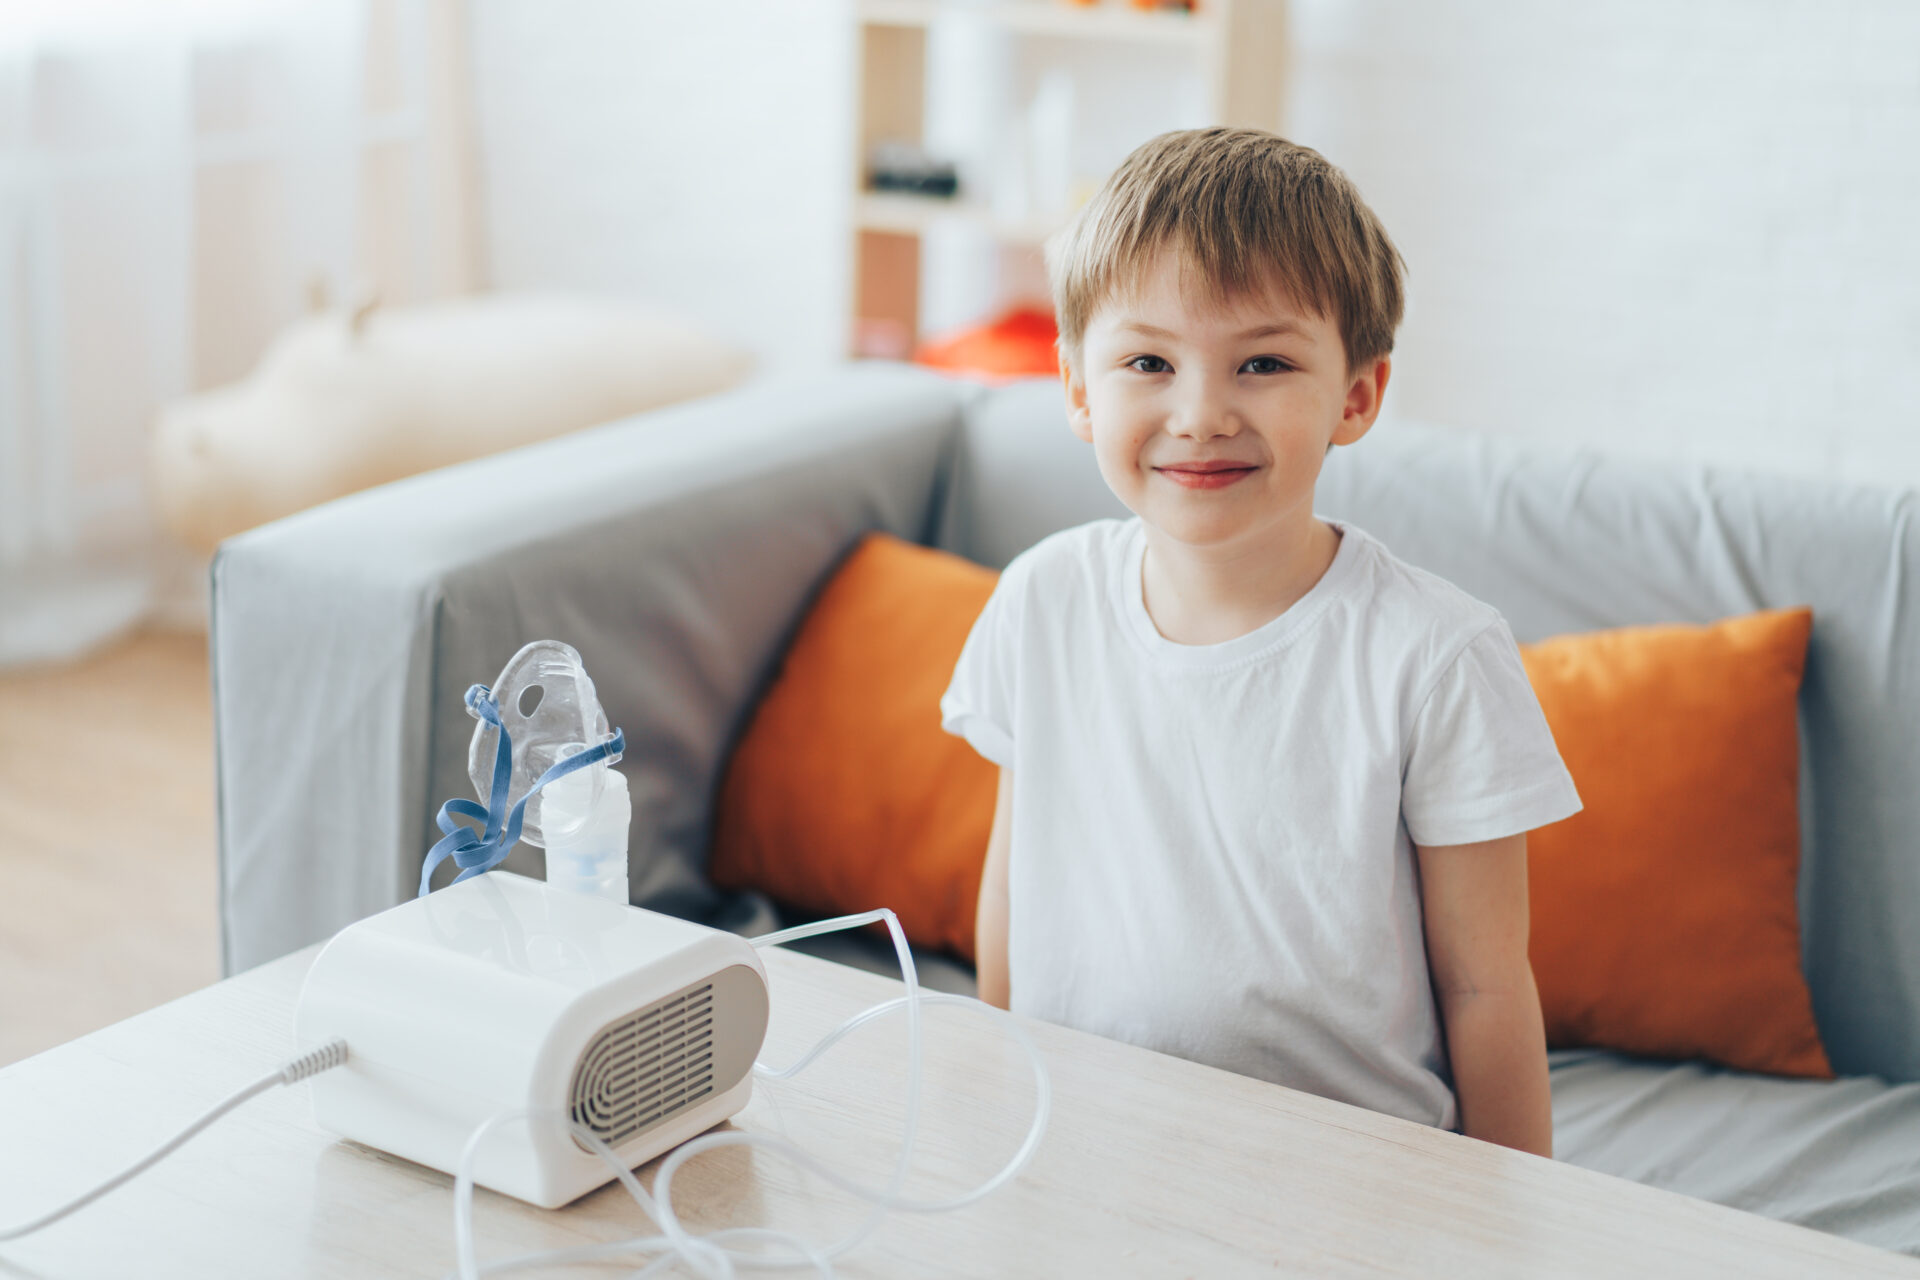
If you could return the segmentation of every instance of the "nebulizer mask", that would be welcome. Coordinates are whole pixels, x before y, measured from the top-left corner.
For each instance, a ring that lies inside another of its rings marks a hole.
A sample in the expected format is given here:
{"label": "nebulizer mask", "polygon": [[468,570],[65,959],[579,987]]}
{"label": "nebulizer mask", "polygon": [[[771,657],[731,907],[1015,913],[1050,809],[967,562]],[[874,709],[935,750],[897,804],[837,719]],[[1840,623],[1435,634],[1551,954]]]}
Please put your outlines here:
{"label": "nebulizer mask", "polygon": [[[480,875],[501,863],[520,839],[546,850],[548,884],[625,903],[629,900],[627,845],[631,806],[625,777],[612,768],[624,751],[624,733],[612,730],[578,652],[563,642],[542,639],[525,645],[507,663],[491,687],[477,684],[468,689],[464,703],[478,722],[468,750],[469,775],[485,806],[464,798],[448,799],[435,820],[445,836],[430,849],[422,871],[418,894],[427,895],[432,874],[448,857],[459,867],[456,882]],[[459,816],[484,822],[480,832],[454,821]]]}

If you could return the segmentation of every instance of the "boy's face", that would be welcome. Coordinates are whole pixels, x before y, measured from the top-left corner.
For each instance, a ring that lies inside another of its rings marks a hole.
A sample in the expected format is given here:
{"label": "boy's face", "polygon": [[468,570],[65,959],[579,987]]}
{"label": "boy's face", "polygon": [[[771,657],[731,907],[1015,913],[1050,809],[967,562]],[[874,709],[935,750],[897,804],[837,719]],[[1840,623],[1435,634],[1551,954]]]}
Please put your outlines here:
{"label": "boy's face", "polygon": [[1303,535],[1311,528],[1314,487],[1328,446],[1358,441],[1376,418],[1391,365],[1386,359],[1349,374],[1343,342],[1333,321],[1299,307],[1279,291],[1214,303],[1197,281],[1183,288],[1180,255],[1164,251],[1132,289],[1099,307],[1085,329],[1078,369],[1064,372],[1070,424],[1077,436],[1093,444],[1100,472],[1118,497],[1153,529],[1192,547],[1246,552]]}

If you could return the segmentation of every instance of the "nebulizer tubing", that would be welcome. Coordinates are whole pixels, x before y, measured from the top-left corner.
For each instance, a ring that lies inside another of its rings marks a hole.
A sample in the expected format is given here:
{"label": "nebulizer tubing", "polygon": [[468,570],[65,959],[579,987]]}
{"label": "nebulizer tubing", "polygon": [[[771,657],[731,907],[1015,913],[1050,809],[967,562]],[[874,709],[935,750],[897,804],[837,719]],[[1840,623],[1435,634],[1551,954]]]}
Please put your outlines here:
{"label": "nebulizer tubing", "polygon": [[[1038,1047],[1014,1017],[974,999],[922,991],[910,949],[894,912],[883,909],[793,927],[751,939],[756,947],[776,946],[817,935],[884,921],[893,942],[907,994],[873,1005],[830,1031],[789,1066],[776,1068],[757,1060],[752,1073],[759,1080],[784,1080],[799,1075],[848,1034],[868,1023],[903,1009],[907,1012],[909,1055],[906,1108],[900,1152],[885,1191],[873,1190],[824,1165],[784,1138],[737,1131],[711,1133],[679,1145],[662,1160],[650,1196],[610,1147],[588,1129],[555,1112],[517,1111],[494,1116],[475,1129],[458,1162],[454,1192],[454,1223],[458,1280],[473,1280],[537,1266],[607,1260],[624,1254],[668,1250],[633,1274],[637,1280],[684,1262],[703,1275],[731,1278],[738,1268],[761,1270],[809,1270],[831,1277],[832,1261],[866,1240],[890,1212],[944,1212],[974,1203],[1012,1180],[1029,1162],[1045,1132],[1051,1112],[1051,1080]],[[910,1169],[918,1128],[924,1060],[922,1010],[928,1004],[959,1005],[992,1016],[1008,1029],[1029,1058],[1036,1088],[1035,1109],[1026,1136],[1011,1158],[991,1177],[965,1193],[942,1200],[912,1200],[899,1195]],[[475,1261],[472,1217],[473,1167],[480,1145],[495,1126],[517,1120],[562,1122],[607,1164],[638,1206],[662,1229],[659,1234],[510,1258],[480,1266]],[[835,1244],[819,1247],[788,1231],[735,1226],[697,1236],[686,1229],[671,1206],[672,1180],[682,1164],[708,1151],[743,1146],[769,1150],[873,1206],[865,1220]],[[731,1246],[753,1242],[784,1246],[788,1253],[744,1252]]]}

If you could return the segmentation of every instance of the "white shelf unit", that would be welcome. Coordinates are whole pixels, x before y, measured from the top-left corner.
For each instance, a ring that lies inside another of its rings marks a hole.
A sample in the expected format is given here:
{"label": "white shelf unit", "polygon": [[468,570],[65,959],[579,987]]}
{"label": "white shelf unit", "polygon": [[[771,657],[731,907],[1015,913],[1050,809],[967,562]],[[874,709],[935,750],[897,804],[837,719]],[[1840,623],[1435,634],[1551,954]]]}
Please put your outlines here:
{"label": "white shelf unit", "polygon": [[1067,0],[855,0],[855,161],[851,207],[852,319],[848,346],[853,355],[900,355],[920,340],[922,238],[942,223],[961,223],[983,231],[1004,246],[1034,253],[1069,214],[1005,216],[978,192],[964,189],[953,199],[875,192],[866,188],[867,156],[878,142],[922,142],[925,134],[928,40],[940,22],[952,16],[987,24],[1014,39],[1033,37],[1097,51],[1102,48],[1160,49],[1195,66],[1204,85],[1208,123],[1280,128],[1286,53],[1286,0],[1200,0],[1194,10],[1142,9],[1120,0],[1085,5]]}

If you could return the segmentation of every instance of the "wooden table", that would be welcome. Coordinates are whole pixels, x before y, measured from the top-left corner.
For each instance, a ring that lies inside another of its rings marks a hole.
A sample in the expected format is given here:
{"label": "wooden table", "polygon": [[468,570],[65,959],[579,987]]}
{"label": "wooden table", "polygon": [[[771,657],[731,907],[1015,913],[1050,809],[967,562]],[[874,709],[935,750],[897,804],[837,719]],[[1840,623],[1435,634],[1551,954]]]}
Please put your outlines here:
{"label": "wooden table", "polygon": [[[852,1276],[1557,1276],[1920,1277],[1920,1261],[1064,1029],[1030,1023],[1052,1069],[1055,1119],[1035,1160],[1017,1181],[976,1206],[935,1217],[896,1215],[842,1264]],[[453,1268],[449,1177],[333,1138],[312,1124],[304,1084],[256,1098],[135,1182],[36,1236],[0,1247],[0,1277],[439,1276]],[[123,1166],[211,1104],[290,1056],[292,1009],[311,951],[275,962],[0,1071],[0,1222],[20,1222]],[[908,1194],[930,1196],[966,1188],[999,1166],[1023,1133],[1033,1098],[1024,1058],[988,1020],[960,1009],[930,1010],[924,1157]],[[863,1028],[795,1081],[761,1088],[736,1125],[785,1135],[877,1183],[896,1148],[904,1025],[898,1018]],[[693,1227],[755,1223],[800,1229],[817,1239],[860,1220],[860,1208],[767,1154],[732,1149],[691,1162],[676,1181],[676,1204]],[[483,1191],[476,1197],[481,1259],[649,1233],[634,1203],[615,1185],[552,1213]],[[806,956],[769,953],[775,1009],[767,1056],[782,1063],[846,1015],[899,990],[899,984]],[[607,1267],[580,1267],[564,1274],[609,1275]]]}

